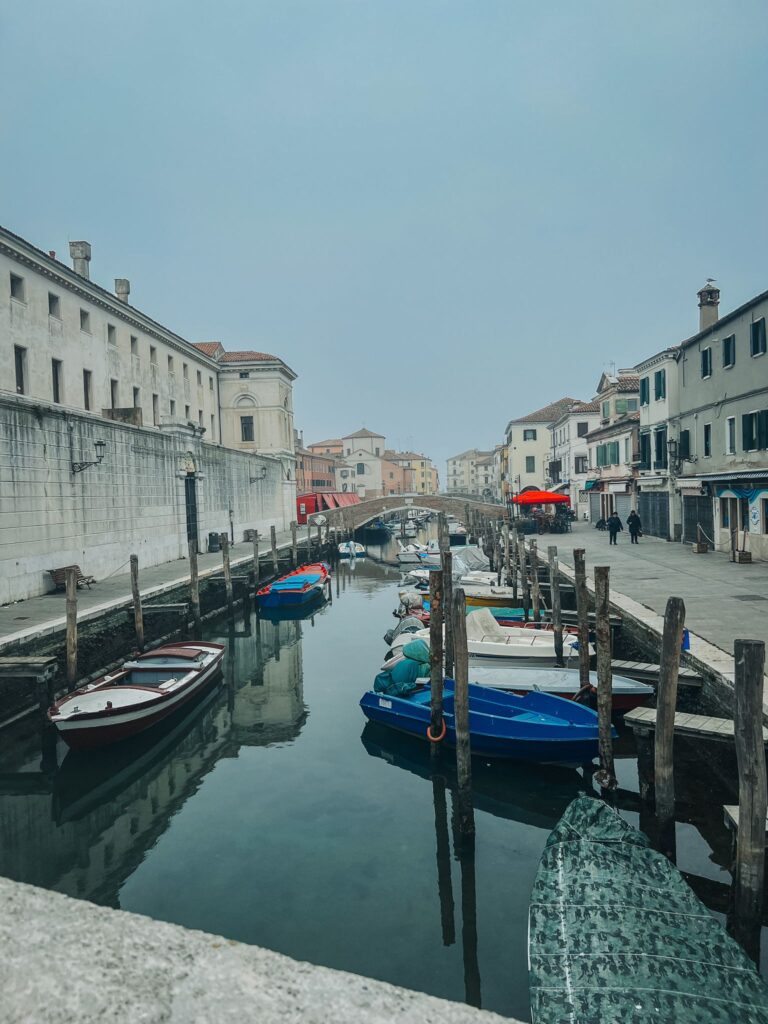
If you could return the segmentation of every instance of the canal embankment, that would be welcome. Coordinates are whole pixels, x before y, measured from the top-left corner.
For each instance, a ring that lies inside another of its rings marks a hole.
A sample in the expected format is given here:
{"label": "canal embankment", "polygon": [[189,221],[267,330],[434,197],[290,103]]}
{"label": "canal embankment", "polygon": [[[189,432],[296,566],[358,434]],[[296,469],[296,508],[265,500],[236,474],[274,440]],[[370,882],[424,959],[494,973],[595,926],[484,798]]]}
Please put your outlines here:
{"label": "canal embankment", "polygon": [[[417,1024],[516,1024],[516,1020],[346,972],[301,962],[269,950],[122,911],[117,911],[0,877],[0,940],[4,952],[0,967],[4,1022],[30,1021],[129,1024],[182,1021],[186,1024],[204,1024],[249,1021],[312,1024],[388,1024],[392,1021]],[[63,956],[52,955],[52,950],[67,951]]]}

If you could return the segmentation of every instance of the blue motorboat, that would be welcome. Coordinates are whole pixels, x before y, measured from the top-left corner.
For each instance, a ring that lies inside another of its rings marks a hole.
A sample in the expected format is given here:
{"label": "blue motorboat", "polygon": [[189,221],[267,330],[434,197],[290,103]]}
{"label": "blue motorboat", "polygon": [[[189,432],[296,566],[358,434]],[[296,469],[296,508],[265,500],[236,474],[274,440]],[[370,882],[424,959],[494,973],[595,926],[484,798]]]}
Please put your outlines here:
{"label": "blue motorboat", "polygon": [[[569,700],[534,691],[521,695],[494,690],[475,684],[469,684],[469,727],[472,753],[484,757],[547,763],[576,764],[589,762],[598,754],[598,718],[594,710]],[[431,694],[428,686],[418,685],[408,696],[397,696],[384,692],[367,691],[359,704],[368,719],[426,740],[431,716]],[[454,682],[446,678],[444,696],[445,743],[455,747],[454,708]]]}

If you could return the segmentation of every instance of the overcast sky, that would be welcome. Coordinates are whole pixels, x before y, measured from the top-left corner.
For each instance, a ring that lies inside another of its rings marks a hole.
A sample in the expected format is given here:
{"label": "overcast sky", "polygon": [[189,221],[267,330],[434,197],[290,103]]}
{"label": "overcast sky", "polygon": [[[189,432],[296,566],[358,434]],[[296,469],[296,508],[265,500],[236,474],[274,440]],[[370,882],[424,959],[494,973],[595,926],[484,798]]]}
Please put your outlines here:
{"label": "overcast sky", "polygon": [[295,394],[296,423],[308,441],[345,434],[363,425],[386,434],[391,444],[425,451],[440,462],[457,451],[500,441],[506,422],[564,395],[591,398],[600,373],[612,362],[628,366],[697,330],[696,292],[708,276],[719,280],[723,312],[768,288],[766,220],[768,73],[768,10],[763,0],[634,2],[555,0],[216,0],[31,0],[22,4],[0,0],[1,223],[41,247],[66,255],[68,238],[93,243],[92,278],[110,288],[115,276],[131,279],[133,304],[191,340],[220,339],[227,348],[252,347],[279,355],[299,373]]}

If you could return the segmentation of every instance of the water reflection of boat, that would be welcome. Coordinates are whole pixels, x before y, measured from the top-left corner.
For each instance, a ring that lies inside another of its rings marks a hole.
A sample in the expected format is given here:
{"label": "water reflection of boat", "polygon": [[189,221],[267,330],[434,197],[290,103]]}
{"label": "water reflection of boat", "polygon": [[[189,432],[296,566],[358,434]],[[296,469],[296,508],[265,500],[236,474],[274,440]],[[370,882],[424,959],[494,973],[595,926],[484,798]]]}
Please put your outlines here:
{"label": "water reflection of boat", "polygon": [[[590,789],[582,776],[576,769],[554,766],[540,766],[534,770],[528,765],[506,762],[487,763],[475,758],[472,768],[472,799],[475,810],[486,812],[497,817],[544,829],[551,830],[574,798]],[[421,741],[396,732],[372,722],[367,722],[360,738],[368,754],[429,781],[434,773],[430,752]],[[451,755],[440,759],[438,772],[446,777],[450,789],[456,788],[455,761]]]}
{"label": "water reflection of boat", "polygon": [[[315,596],[301,604],[275,607],[260,607],[258,611],[259,617],[272,622],[289,621],[299,621],[313,618],[327,603],[327,589],[322,591],[318,591]],[[350,567],[355,560],[345,563]]]}

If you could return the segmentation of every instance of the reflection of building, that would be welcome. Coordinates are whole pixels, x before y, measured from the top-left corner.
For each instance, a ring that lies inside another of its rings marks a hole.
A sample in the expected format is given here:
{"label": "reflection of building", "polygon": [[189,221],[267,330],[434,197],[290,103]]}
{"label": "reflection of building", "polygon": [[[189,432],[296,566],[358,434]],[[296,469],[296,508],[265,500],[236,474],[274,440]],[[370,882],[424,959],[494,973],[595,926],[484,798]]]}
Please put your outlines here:
{"label": "reflection of building", "polygon": [[225,659],[224,680],[195,703],[188,713],[142,738],[84,758],[69,754],[51,781],[45,775],[26,772],[0,781],[0,875],[117,907],[120,888],[167,827],[172,816],[178,812],[221,758],[236,756],[241,747],[291,741],[299,734],[304,720],[301,626],[299,622],[264,623],[248,635],[215,638],[230,645]]}

